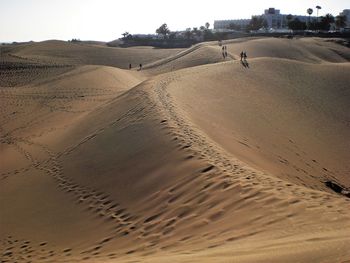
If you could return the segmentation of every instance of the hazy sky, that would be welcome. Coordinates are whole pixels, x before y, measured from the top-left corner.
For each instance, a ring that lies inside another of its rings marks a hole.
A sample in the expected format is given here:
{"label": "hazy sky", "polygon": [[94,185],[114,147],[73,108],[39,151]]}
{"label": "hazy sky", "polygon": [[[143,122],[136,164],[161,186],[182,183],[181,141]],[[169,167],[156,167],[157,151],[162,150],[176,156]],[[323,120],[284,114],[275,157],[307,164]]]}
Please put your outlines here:
{"label": "hazy sky", "polygon": [[58,39],[67,40],[73,38],[79,38],[83,40],[96,40],[109,41],[121,37],[121,33],[127,31],[132,34],[139,33],[153,33],[162,23],[166,22],[171,30],[180,30],[190,27],[198,27],[208,22],[212,25],[215,19],[225,19],[248,18],[252,15],[261,15],[266,8],[273,7],[280,9],[282,14],[306,14],[306,9],[318,5],[322,7],[319,14],[331,13],[336,16],[344,9],[350,9],[350,0],[319,0],[315,1],[307,0],[252,0],[238,1],[234,0],[204,1],[179,0],[173,1],[157,0],[36,0],[0,0],[0,42]]}

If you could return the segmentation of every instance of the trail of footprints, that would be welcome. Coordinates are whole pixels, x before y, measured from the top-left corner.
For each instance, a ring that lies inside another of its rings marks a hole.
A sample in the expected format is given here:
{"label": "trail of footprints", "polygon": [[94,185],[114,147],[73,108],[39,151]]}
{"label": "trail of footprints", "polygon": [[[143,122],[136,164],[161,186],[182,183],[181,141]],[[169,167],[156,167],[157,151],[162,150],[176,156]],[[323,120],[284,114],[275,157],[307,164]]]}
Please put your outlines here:
{"label": "trail of footprints", "polygon": [[[84,206],[92,215],[96,215],[103,220],[114,225],[113,230],[110,237],[105,238],[102,243],[92,248],[82,252],[86,260],[97,255],[104,245],[119,237],[126,236],[136,231],[137,226],[142,220],[136,223],[137,216],[131,214],[118,203],[114,202],[106,195],[93,189],[79,185],[63,175],[62,166],[59,160],[59,156],[68,154],[78,147],[82,144],[94,138],[94,137],[105,130],[101,128],[94,134],[85,138],[75,146],[68,148],[65,152],[58,155],[54,153],[45,145],[33,142],[27,139],[19,138],[11,138],[11,136],[7,136],[7,142],[15,147],[15,149],[31,162],[30,166],[22,169],[2,174],[5,178],[10,174],[16,174],[22,171],[28,171],[31,166],[46,173],[53,177],[56,181],[58,186],[61,190],[74,197],[77,204]],[[48,158],[42,162],[38,162],[30,153],[20,146],[20,142],[32,146],[41,148],[47,154]],[[145,110],[144,108],[138,108],[136,107],[127,112],[118,119],[108,125],[114,125],[124,119],[128,119],[133,116],[137,116]],[[145,117],[147,113],[145,113],[134,120],[137,121]],[[14,252],[6,252],[4,256],[12,256]],[[46,258],[40,258],[40,261],[44,260]],[[128,251],[126,252],[130,254],[132,252]]]}
{"label": "trail of footprints", "polygon": [[[110,234],[92,246],[80,252],[80,259],[87,260],[101,255],[103,247],[116,239],[131,235],[136,239],[142,239],[146,241],[141,248],[125,251],[125,254],[132,254],[136,252],[150,253],[163,243],[171,233],[185,221],[209,211],[214,211],[208,218],[208,222],[218,220],[225,211],[218,211],[214,213],[217,203],[207,203],[208,197],[206,192],[211,189],[218,191],[227,191],[239,185],[246,189],[241,198],[247,201],[257,201],[256,193],[257,185],[266,194],[266,199],[270,198],[269,189],[279,189],[281,193],[289,194],[290,193],[303,198],[306,194],[301,187],[295,187],[280,180],[271,178],[266,175],[247,168],[239,163],[234,161],[204,136],[187,124],[185,119],[178,114],[170,96],[166,91],[167,86],[175,77],[157,82],[155,91],[160,103],[154,102],[146,91],[137,90],[147,102],[147,107],[138,104],[108,126],[119,124],[123,120],[133,118],[137,121],[142,120],[151,111],[160,109],[165,112],[167,117],[159,122],[166,129],[170,129],[169,134],[173,136],[173,140],[178,142],[181,150],[188,153],[187,159],[198,158],[208,160],[208,165],[198,172],[200,176],[191,176],[176,185],[163,190],[168,196],[165,206],[155,210],[153,215],[145,218],[131,213],[119,203],[114,201],[104,193],[86,186],[80,185],[63,175],[63,167],[60,161],[60,156],[69,154],[81,145],[103,132],[105,128],[100,128],[93,134],[85,138],[75,146],[70,147],[63,153],[55,154],[47,146],[25,139],[13,138],[11,144],[31,162],[31,166],[48,174],[55,179],[59,188],[64,192],[74,197],[75,202],[83,207],[92,214],[109,223],[114,227]],[[1,262],[50,262],[54,256],[63,257],[69,257],[73,253],[70,248],[58,252],[50,249],[46,249],[46,242],[39,244],[40,255],[35,252],[29,241],[16,241],[9,237],[1,245],[5,248],[1,256]],[[49,156],[45,161],[39,162],[27,151],[20,147],[19,143],[23,143],[41,148]],[[191,242],[204,238],[209,240],[218,237],[204,232],[201,237],[183,236],[179,238],[178,243]],[[195,181],[196,188],[190,196],[184,196],[183,191],[187,184]],[[315,192],[313,198],[317,204],[329,201],[332,197],[324,197]],[[159,198],[156,193],[145,200],[145,204],[155,202]],[[243,237],[235,236],[223,237],[226,241],[230,242]],[[163,245],[160,249],[176,248],[176,243]],[[171,215],[171,210],[179,208],[176,218]],[[105,256],[115,259],[119,253],[111,253]],[[16,174],[30,168],[26,167],[12,172]],[[239,208],[241,204],[237,203],[226,209]],[[271,205],[276,201],[281,202],[284,198],[277,198],[271,201]],[[189,203],[196,204],[196,208],[189,206]],[[275,222],[267,221],[266,226]],[[14,243],[22,244],[14,247]],[[0,176],[9,176],[5,173]],[[6,139],[11,140],[10,135]],[[253,220],[262,220],[258,218]],[[256,233],[247,233],[251,235]]]}
{"label": "trail of footprints", "polygon": [[[176,139],[177,139],[187,147],[191,147],[196,152],[201,152],[201,158],[213,163],[227,175],[226,179],[228,183],[238,180],[247,189],[253,190],[259,187],[261,191],[268,191],[274,189],[279,190],[281,200],[283,199],[283,195],[289,196],[291,192],[302,199],[309,197],[309,193],[306,193],[304,188],[290,184],[279,179],[257,171],[245,166],[231,157],[222,149],[213,142],[212,142],[198,130],[194,130],[189,124],[188,126],[186,119],[179,114],[179,108],[175,108],[175,105],[170,95],[167,91],[167,88],[170,83],[175,81],[180,77],[174,73],[168,75],[156,83],[154,88],[155,96],[159,101],[160,105],[160,109],[164,112],[172,126],[175,126],[172,132]],[[314,190],[313,194],[312,203],[316,205],[323,206],[326,201],[330,201],[332,199],[337,202],[340,201],[345,201],[331,195],[327,196],[323,193]]]}
{"label": "trail of footprints", "polygon": [[[56,180],[58,187],[67,193],[75,197],[77,203],[86,205],[90,211],[94,211],[96,213],[101,217],[113,221],[119,225],[127,226],[132,224],[132,217],[127,213],[125,208],[122,208],[120,204],[111,202],[113,201],[108,198],[110,197],[101,192],[99,192],[93,189],[76,184],[72,180],[68,178],[63,175],[63,169],[62,165],[57,157],[54,153],[50,151],[48,147],[44,145],[27,141],[23,141],[23,142],[40,147],[46,152],[49,157],[46,161],[36,166],[40,170],[44,171],[50,175]],[[28,152],[27,154],[31,160],[33,159]]]}
{"label": "trail of footprints", "polygon": [[[64,192],[74,197],[76,203],[86,208],[85,210],[105,221],[113,225],[113,231],[110,237],[104,239],[102,243],[81,253],[86,260],[92,256],[96,256],[102,248],[102,247],[116,238],[128,235],[136,229],[136,225],[135,221],[137,217],[128,213],[127,209],[122,207],[119,203],[112,201],[105,193],[96,191],[96,190],[76,184],[70,179],[64,176],[62,170],[62,166],[56,155],[52,152],[44,145],[27,141],[22,139],[21,142],[30,145],[40,147],[46,152],[49,157],[47,160],[40,163],[36,161],[30,153],[26,151],[15,143],[16,149],[23,154],[26,158],[32,162],[32,166],[39,170],[46,172],[56,180],[58,188]],[[12,251],[11,245],[10,247],[6,248],[1,258],[2,262],[12,262],[19,260],[18,262],[23,262],[24,259],[22,255],[26,251],[27,259],[31,258],[33,253],[38,253],[33,250],[27,251],[26,249],[23,253],[19,250]],[[37,258],[37,261],[26,261],[29,262],[44,262],[49,257],[43,256]],[[65,256],[70,256],[69,250],[62,252],[68,255]],[[23,249],[27,247],[24,245]]]}
{"label": "trail of footprints", "polygon": [[[200,172],[206,179],[202,181],[199,177],[193,176],[175,186],[164,190],[169,192],[168,206],[173,206],[173,208],[167,210],[168,214],[164,214],[163,210],[155,211],[153,215],[146,218],[142,218],[132,214],[124,207],[120,204],[112,201],[109,197],[103,193],[90,188],[79,185],[63,175],[62,165],[60,162],[59,157],[64,154],[68,154],[82,144],[94,138],[100,133],[104,131],[104,127],[96,131],[96,133],[86,137],[74,147],[68,148],[67,151],[58,155],[50,151],[47,146],[24,139],[17,138],[16,147],[32,164],[36,169],[46,172],[56,180],[58,186],[61,190],[74,197],[76,203],[81,205],[92,214],[113,225],[113,230],[110,235],[94,246],[81,252],[83,259],[87,260],[95,256],[101,255],[102,247],[118,238],[130,235],[134,235],[136,239],[145,239],[147,245],[142,250],[147,250],[149,254],[154,249],[174,231],[176,225],[183,221],[190,220],[196,210],[192,207],[188,207],[188,204],[193,201],[199,205],[204,203],[209,197],[204,193],[212,187],[219,189],[227,189],[231,184],[225,181],[218,184],[213,183],[215,168],[212,164],[203,168]],[[135,119],[139,120],[147,116],[148,110],[154,110],[154,105],[150,104],[148,108],[140,106],[132,109],[116,120],[108,125],[114,125],[124,119],[129,119],[133,116],[140,116]],[[39,163],[30,153],[19,146],[19,143],[23,143],[40,148],[47,153],[48,159]],[[198,180],[198,191],[194,191],[193,195],[188,197],[184,200],[182,196],[182,192],[186,184],[194,180]],[[169,215],[169,211],[179,206],[180,203],[180,209],[177,217]],[[177,241],[182,242],[188,242],[192,240],[192,236],[184,236]],[[208,205],[205,210],[215,210],[215,204]],[[211,216],[211,220],[215,220],[220,217],[220,213]],[[131,254],[137,250],[129,250],[124,253]],[[190,145],[186,145],[181,148],[184,150],[190,148]],[[163,245],[162,250],[168,247]],[[199,214],[205,212],[196,211]],[[156,200],[155,196],[150,198]]]}
{"label": "trail of footprints", "polygon": [[[75,198],[77,204],[83,205],[93,215],[98,215],[98,217],[114,225],[114,231],[111,237],[104,239],[103,244],[93,248],[95,254],[106,244],[118,236],[126,236],[136,228],[134,223],[135,217],[128,213],[126,209],[122,207],[119,203],[114,202],[106,195],[93,189],[76,184],[70,179],[64,176],[62,170],[62,166],[59,160],[59,155],[54,153],[45,145],[33,142],[27,139],[21,138],[15,138],[10,135],[14,132],[25,127],[19,127],[7,133],[1,138],[1,143],[5,143],[11,145],[30,162],[29,166],[1,174],[1,179],[5,179],[10,175],[15,175],[27,171],[33,167],[38,170],[44,171],[55,179],[59,188],[65,192],[71,195]],[[34,251],[30,249],[26,249],[27,245],[25,243],[23,246],[24,252],[18,249],[13,251],[11,246],[7,247],[1,257],[1,262],[23,262],[23,253],[27,253],[28,262],[44,262],[49,258],[44,256],[38,258],[34,261],[30,260]],[[47,159],[40,162],[33,157],[30,152],[21,147],[21,144],[26,144],[30,146],[41,148],[47,155]],[[127,118],[135,114],[135,110],[132,110],[120,118]],[[77,147],[95,137],[89,136],[76,146]],[[38,116],[34,119],[29,121],[26,126],[37,122]],[[66,154],[75,149],[68,149],[65,154]],[[84,253],[89,255],[91,251],[88,250]],[[115,121],[109,125],[113,125],[120,120]],[[103,132],[103,128],[97,132]],[[68,251],[62,251],[67,253],[69,257]],[[10,239],[8,242],[11,243]]]}
{"label": "trail of footprints", "polygon": [[8,236],[0,241],[1,247],[3,248],[0,252],[0,263],[20,263],[25,262],[25,263],[48,262],[67,262],[67,257],[71,257],[71,250],[72,249],[68,248],[61,250],[57,248],[53,248],[46,242],[34,242],[30,240],[24,239],[19,239],[12,236]]}

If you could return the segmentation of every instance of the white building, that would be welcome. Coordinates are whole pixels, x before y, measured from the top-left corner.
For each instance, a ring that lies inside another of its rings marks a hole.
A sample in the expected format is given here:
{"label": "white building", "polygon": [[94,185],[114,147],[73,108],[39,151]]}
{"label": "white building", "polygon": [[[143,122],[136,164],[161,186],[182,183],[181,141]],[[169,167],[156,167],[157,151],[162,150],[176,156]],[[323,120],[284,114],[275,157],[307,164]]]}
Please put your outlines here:
{"label": "white building", "polygon": [[[280,14],[280,10],[274,8],[270,8],[265,10],[264,14],[262,16],[267,22],[268,28],[278,29],[287,28],[288,26],[288,14]],[[317,18],[312,16],[296,15],[292,15],[292,20],[296,19],[296,18],[302,22],[304,22],[308,23],[309,19],[311,21]]]}
{"label": "white building", "polygon": [[350,27],[350,9],[345,9],[338,15],[343,16],[347,17],[346,18],[346,27]]}
{"label": "white building", "polygon": [[266,20],[267,24],[267,27],[277,29],[285,27],[286,23],[287,23],[286,18],[282,15],[280,14],[280,10],[274,8],[270,8],[265,10],[263,15],[261,16]]}

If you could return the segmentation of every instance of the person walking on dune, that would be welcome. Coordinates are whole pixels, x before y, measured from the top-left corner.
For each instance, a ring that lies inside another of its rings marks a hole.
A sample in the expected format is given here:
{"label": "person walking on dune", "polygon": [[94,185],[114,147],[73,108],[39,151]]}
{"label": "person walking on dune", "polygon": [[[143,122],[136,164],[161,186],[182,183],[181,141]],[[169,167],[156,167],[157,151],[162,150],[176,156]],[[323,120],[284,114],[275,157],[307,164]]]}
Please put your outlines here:
{"label": "person walking on dune", "polygon": [[142,70],[142,64],[139,64],[139,70]]}
{"label": "person walking on dune", "polygon": [[246,62],[247,57],[246,50],[243,54],[243,57]]}
{"label": "person walking on dune", "polygon": [[131,63],[130,65],[129,63],[129,69],[133,68],[132,67]]}
{"label": "person walking on dune", "polygon": [[240,59],[242,62],[244,54],[243,51],[240,53]]}

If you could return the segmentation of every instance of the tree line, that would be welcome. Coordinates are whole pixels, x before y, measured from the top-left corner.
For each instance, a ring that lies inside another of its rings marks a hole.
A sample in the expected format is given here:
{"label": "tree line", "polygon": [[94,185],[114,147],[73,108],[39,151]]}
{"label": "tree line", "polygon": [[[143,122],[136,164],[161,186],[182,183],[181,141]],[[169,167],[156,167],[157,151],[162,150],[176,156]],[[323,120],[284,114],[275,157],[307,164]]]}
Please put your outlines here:
{"label": "tree line", "polygon": [[[307,22],[301,21],[298,17],[294,17],[291,15],[286,15],[286,25],[285,25],[288,29],[295,30],[323,30],[327,31],[330,30],[332,24],[334,23],[337,29],[344,28],[346,25],[346,16],[340,16],[335,17],[331,14],[327,14],[324,16],[322,16],[316,19],[311,19]],[[253,16],[250,22],[247,26],[243,26],[233,23],[228,26],[228,29],[240,31],[255,31],[261,29],[267,29],[268,25],[266,19],[262,16]]]}
{"label": "tree line", "polygon": [[[209,22],[206,22],[204,26],[190,28],[188,28],[183,32],[183,37],[186,39],[200,38],[202,37],[206,40],[210,39],[213,37],[212,32],[209,28],[210,26]],[[177,32],[171,32],[166,23],[163,23],[157,30],[156,28],[156,33],[161,36],[165,39],[173,39],[177,38],[179,33]]]}
{"label": "tree line", "polygon": [[147,36],[143,36],[133,35],[128,32],[123,32],[122,37],[123,42],[122,46],[143,45],[149,45],[159,47],[187,47],[193,44],[203,41],[208,41],[226,39],[228,32],[214,32],[210,29],[210,25],[208,22],[203,25],[199,27],[187,28],[186,30],[178,32],[171,31],[166,23],[163,23],[160,27],[155,30],[155,32],[158,36],[156,39],[153,35]]}
{"label": "tree line", "polygon": [[293,19],[293,16],[287,16],[288,22],[288,27],[293,30],[307,30],[305,29],[312,30],[323,30],[327,31],[330,30],[332,24],[334,23],[336,28],[339,29],[345,27],[346,23],[346,17],[344,16],[339,16],[335,17],[331,14],[326,14],[326,15],[316,19],[311,20],[310,18],[308,22],[303,22],[296,18]]}
{"label": "tree line", "polygon": [[[158,36],[157,38],[153,35],[145,36],[133,35],[128,32],[124,32],[121,39],[123,42],[122,46],[147,45],[158,47],[187,47],[195,43],[203,41],[207,41],[227,39],[232,32],[217,32],[210,30],[210,25],[208,22],[199,27],[188,28],[184,31],[176,32],[171,31],[166,23],[164,23],[154,31]],[[317,18],[310,19],[314,9],[308,8],[306,12],[310,16],[307,22],[301,20],[297,17],[290,15],[285,16],[284,20],[278,22],[283,24],[276,25],[280,28],[287,28],[298,31],[298,30],[329,31],[333,23],[337,29],[342,28],[346,26],[346,17],[340,15],[335,17],[331,14],[327,14],[324,16],[318,17],[318,12],[321,8],[320,6],[316,6],[317,10]],[[268,24],[264,16],[253,16],[247,25],[240,25],[232,23],[226,28],[239,32],[247,32],[256,31],[260,29],[268,29]],[[79,41],[74,39],[72,42]]]}

